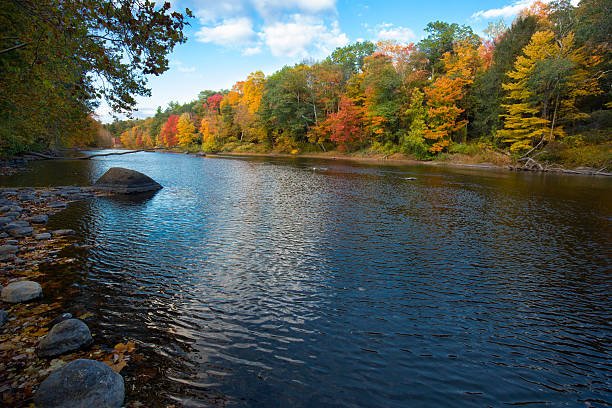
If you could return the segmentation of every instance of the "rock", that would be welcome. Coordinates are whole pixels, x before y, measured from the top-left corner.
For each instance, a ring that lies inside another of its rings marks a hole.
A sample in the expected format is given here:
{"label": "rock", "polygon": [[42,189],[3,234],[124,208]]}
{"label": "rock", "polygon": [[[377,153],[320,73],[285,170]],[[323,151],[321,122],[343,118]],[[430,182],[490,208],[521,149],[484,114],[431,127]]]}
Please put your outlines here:
{"label": "rock", "polygon": [[19,247],[15,245],[1,245],[0,248],[0,255],[7,254],[14,254],[19,251]]}
{"label": "rock", "polygon": [[1,296],[2,301],[9,303],[18,303],[36,299],[42,297],[42,289],[39,283],[31,281],[20,281],[16,282],[12,282],[2,289]]}
{"label": "rock", "polygon": [[46,408],[120,408],[123,404],[125,391],[123,378],[120,374],[116,373],[107,365],[98,361],[83,359],[78,359],[69,363],[50,374],[41,384],[34,397],[34,402],[37,407]]}
{"label": "rock", "polygon": [[17,253],[19,249],[17,246],[13,245],[3,245],[1,246],[0,247],[0,261],[2,261],[11,260],[15,258],[16,251]]}
{"label": "rock", "polygon": [[60,201],[55,201],[47,204],[48,207],[53,208],[63,208],[67,207],[67,203]]}
{"label": "rock", "polygon": [[20,227],[22,228],[18,228],[12,229],[8,231],[10,236],[17,238],[29,236],[33,233],[33,228],[31,227]]}
{"label": "rock", "polygon": [[104,175],[97,180],[93,187],[97,190],[123,194],[147,192],[156,191],[162,188],[162,186],[149,177],[139,172],[125,168],[113,167],[107,171]]}
{"label": "rock", "polygon": [[75,233],[75,231],[71,229],[58,229],[60,230],[55,230],[51,232],[53,236],[61,236],[74,235]]}
{"label": "rock", "polygon": [[31,224],[27,221],[23,220],[16,220],[18,221],[13,221],[7,224],[6,224],[4,228],[7,230],[25,227],[29,227],[30,225]]}
{"label": "rock", "polygon": [[34,237],[35,239],[40,241],[41,240],[47,240],[51,238],[51,233],[46,232],[44,233],[40,233],[35,235]]}
{"label": "rock", "polygon": [[9,239],[11,240],[6,240],[5,243],[7,245],[11,245],[15,246],[19,244],[19,241],[14,239]]}
{"label": "rock", "polygon": [[7,238],[9,235],[7,233],[3,232],[0,233],[0,238]]}
{"label": "rock", "polygon": [[90,345],[93,341],[89,328],[83,321],[76,319],[67,319],[53,326],[51,330],[40,342],[37,349],[37,354],[42,357],[52,357],[80,349],[82,347]]}
{"label": "rock", "polygon": [[40,215],[35,215],[29,218],[29,220],[31,223],[38,224],[46,224],[48,221],[48,216],[44,214],[38,214]]}
{"label": "rock", "polygon": [[31,227],[20,227],[22,228],[18,228],[12,229],[8,231],[11,236],[16,238],[30,236],[33,232],[33,228]]}
{"label": "rock", "polygon": [[0,310],[0,327],[1,327],[5,324],[8,319],[8,312],[7,312],[4,310]]}

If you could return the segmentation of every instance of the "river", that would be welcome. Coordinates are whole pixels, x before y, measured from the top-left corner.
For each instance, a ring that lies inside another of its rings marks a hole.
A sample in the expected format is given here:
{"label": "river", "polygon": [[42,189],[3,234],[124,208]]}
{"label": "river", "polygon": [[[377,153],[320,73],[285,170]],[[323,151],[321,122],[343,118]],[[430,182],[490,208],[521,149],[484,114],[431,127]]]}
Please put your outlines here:
{"label": "river", "polygon": [[229,159],[145,152],[80,161],[41,161],[32,163],[29,172],[0,179],[0,186],[88,185],[113,165],[143,171],[165,187],[152,197],[99,198],[74,204],[51,218],[49,228],[73,228],[90,249],[74,249],[75,264],[65,267],[45,266],[53,293],[62,296],[66,312],[95,314],[90,327],[97,341],[111,344],[134,338],[142,357],[124,369],[128,401],[137,400],[150,407],[173,403],[181,406],[328,407],[473,407],[512,405],[605,406],[611,403],[610,263],[612,180],[606,178],[428,166],[388,166],[308,159],[249,158]]}

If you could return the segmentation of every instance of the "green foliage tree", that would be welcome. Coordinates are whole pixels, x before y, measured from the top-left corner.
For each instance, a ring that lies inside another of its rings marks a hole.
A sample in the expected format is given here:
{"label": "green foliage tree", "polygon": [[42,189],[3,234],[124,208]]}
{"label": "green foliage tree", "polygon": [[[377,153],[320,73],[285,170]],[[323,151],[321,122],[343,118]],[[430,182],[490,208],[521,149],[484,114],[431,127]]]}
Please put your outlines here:
{"label": "green foliage tree", "polygon": [[103,0],[61,2],[50,0],[6,0],[0,8],[0,26],[2,30],[0,41],[0,150],[6,154],[32,148],[48,148],[71,139],[71,134],[86,129],[89,113],[103,99],[113,111],[130,111],[135,104],[134,95],[148,95],[149,91],[146,87],[146,74],[158,75],[168,69],[167,55],[177,43],[185,42],[182,30],[186,23],[183,14],[171,11],[169,2],[157,7],[153,1]]}

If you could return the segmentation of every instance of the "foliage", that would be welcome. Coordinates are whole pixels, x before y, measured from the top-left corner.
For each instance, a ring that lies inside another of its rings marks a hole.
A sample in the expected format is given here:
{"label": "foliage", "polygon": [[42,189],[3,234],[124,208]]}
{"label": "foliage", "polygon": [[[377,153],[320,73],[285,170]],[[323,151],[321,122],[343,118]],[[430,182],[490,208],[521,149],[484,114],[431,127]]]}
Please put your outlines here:
{"label": "foliage", "polygon": [[[355,43],[337,49],[323,61],[286,66],[267,77],[260,70],[237,82],[230,90],[200,92],[197,100],[186,104],[172,103],[147,120],[112,124],[108,126],[117,137],[130,128],[126,143],[149,142],[171,147],[177,144],[192,149],[200,142],[204,151],[274,151],[290,153],[334,150],[379,152],[385,154],[403,153],[422,159],[470,155],[501,164],[510,159],[499,148],[522,154],[566,134],[604,132],[610,128],[610,54],[608,24],[605,0],[583,0],[577,8],[566,0],[545,3],[538,2],[520,14],[509,28],[501,22],[491,24],[485,32],[488,38],[481,39],[467,26],[437,21],[426,26],[427,37],[417,44],[405,44],[388,41]],[[585,137],[585,144],[600,143]],[[176,123],[179,115],[186,131]]]}
{"label": "foliage", "polygon": [[79,133],[91,138],[88,132],[90,114],[102,99],[115,111],[129,111],[135,104],[134,95],[149,95],[145,75],[159,75],[168,69],[167,55],[175,45],[185,41],[182,31],[186,23],[183,14],[171,10],[169,2],[158,6],[148,0],[134,2],[126,0],[112,1],[97,0],[70,2],[61,2],[50,0],[6,0],[0,9],[0,25],[2,32],[0,39],[0,153],[10,154],[29,149],[46,149],[80,140]]}

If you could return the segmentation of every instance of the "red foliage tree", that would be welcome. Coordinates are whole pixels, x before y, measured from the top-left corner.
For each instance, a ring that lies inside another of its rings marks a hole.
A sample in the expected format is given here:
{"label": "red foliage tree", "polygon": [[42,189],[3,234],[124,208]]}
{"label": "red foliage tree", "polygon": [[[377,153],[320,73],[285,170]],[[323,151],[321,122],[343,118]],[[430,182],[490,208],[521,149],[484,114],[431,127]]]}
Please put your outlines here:
{"label": "red foliage tree", "polygon": [[178,115],[170,115],[167,121],[163,126],[160,132],[160,140],[163,145],[167,147],[173,147],[178,144],[178,140],[177,133],[178,133],[177,128],[179,117]]}
{"label": "red foliage tree", "polygon": [[339,102],[339,108],[337,112],[330,114],[322,125],[323,131],[329,134],[330,140],[337,143],[339,151],[345,151],[349,150],[359,143],[363,142],[364,135],[363,128],[363,108],[356,105],[353,100],[343,95]]}
{"label": "red foliage tree", "polygon": [[223,98],[222,94],[217,93],[208,97],[206,102],[206,106],[209,110],[210,111],[215,113],[219,113],[219,110],[221,102]]}

